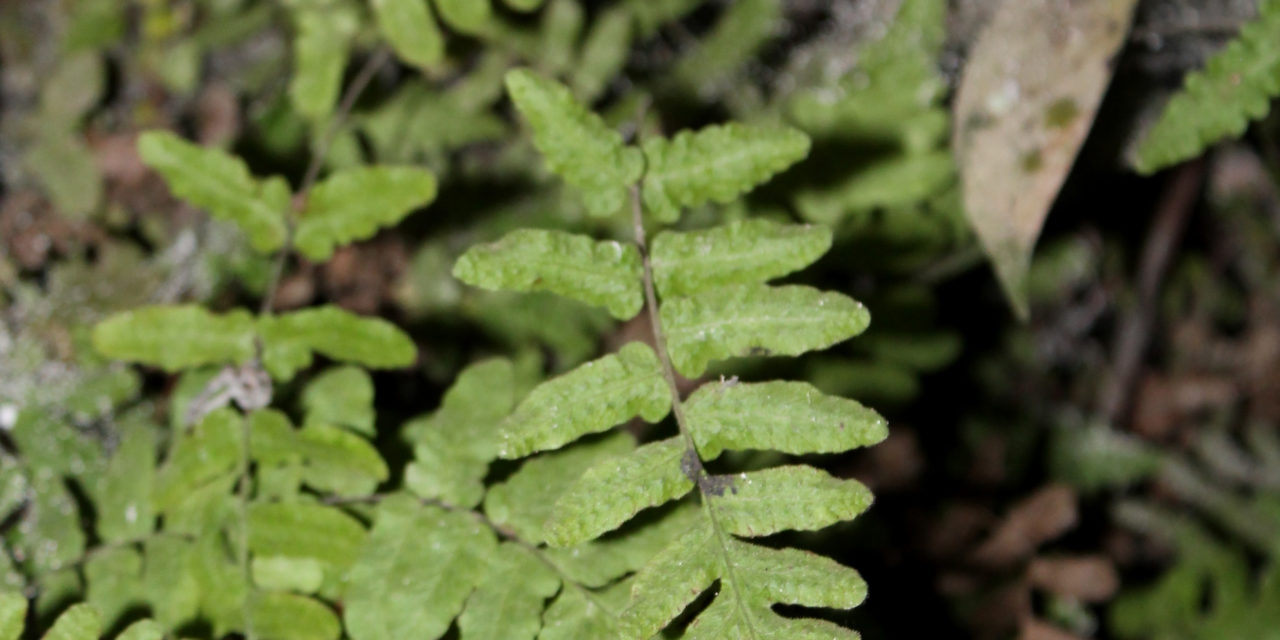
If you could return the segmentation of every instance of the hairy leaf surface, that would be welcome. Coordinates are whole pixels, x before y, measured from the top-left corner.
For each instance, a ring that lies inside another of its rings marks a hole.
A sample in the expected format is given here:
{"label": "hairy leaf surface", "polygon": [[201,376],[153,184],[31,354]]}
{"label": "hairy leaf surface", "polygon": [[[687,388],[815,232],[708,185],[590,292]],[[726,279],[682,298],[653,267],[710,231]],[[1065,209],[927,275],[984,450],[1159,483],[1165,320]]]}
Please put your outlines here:
{"label": "hairy leaf surface", "polygon": [[510,459],[524,456],[534,452],[558,448],[586,434],[603,431],[638,414],[648,422],[657,422],[670,411],[670,391],[662,374],[661,366],[654,351],[644,343],[632,342],[623,346],[618,352],[588,363],[536,387],[504,422],[500,432],[499,457]]}
{"label": "hairy leaf surface", "polygon": [[825,472],[805,465],[794,465],[715,478],[724,480],[723,491],[709,498],[721,524],[731,534],[754,537],[768,535],[786,530],[810,530],[822,528],[839,521],[849,520],[866,510],[872,502],[872,495],[866,487],[855,480],[834,478]]}
{"label": "hairy leaf surface", "polygon": [[407,467],[405,482],[408,489],[425,498],[438,499],[460,506],[471,507],[479,503],[484,493],[483,479],[491,461],[497,457],[497,427],[511,410],[515,402],[515,373],[512,363],[505,359],[491,359],[474,364],[463,370],[445,395],[439,409],[429,416],[411,421],[404,429],[405,434],[414,444],[415,461]]}
{"label": "hairy leaf surface", "polygon": [[700,454],[706,459],[715,459],[725,450],[773,450],[791,454],[832,453],[875,444],[888,436],[886,421],[875,412],[852,400],[824,394],[806,382],[772,381],[752,384],[705,384],[686,400],[685,414]]}
{"label": "hairy leaf surface", "polygon": [[437,638],[445,632],[471,592],[486,577],[488,570],[486,559],[497,553],[497,543],[491,531],[466,515],[420,504],[405,495],[385,499],[379,506],[375,524],[358,561],[348,573],[344,615],[347,631],[354,640],[399,640],[410,637]]}
{"label": "hairy leaf surface", "polygon": [[701,375],[709,362],[736,356],[759,355],[798,355],[807,351],[825,348],[863,332],[870,322],[869,314],[863,305],[840,293],[820,291],[806,286],[792,285],[776,287],[748,284],[713,289],[693,296],[668,299],[663,303],[660,312],[673,365],[682,375],[693,378]]}
{"label": "hairy leaf surface", "polygon": [[285,215],[288,209],[290,197],[288,186],[278,177],[262,182],[255,180],[242,160],[223,151],[193,144],[168,131],[146,131],[138,137],[137,148],[142,161],[161,175],[174,195],[208,211],[213,217],[233,222],[245,231],[253,248],[261,252],[269,252],[281,247],[286,237]]}
{"label": "hairy leaf surface", "polygon": [[552,230],[521,229],[509,233],[497,242],[472,247],[458,259],[453,271],[454,276],[469,284],[491,290],[539,291],[544,290],[606,308],[616,318],[624,320],[635,316],[643,306],[642,274],[643,270],[640,254],[635,246],[614,241],[596,241],[587,236]]}
{"label": "hairy leaf surface", "polygon": [[442,34],[429,13],[426,0],[370,0],[379,28],[392,48],[400,58],[413,65],[426,68],[440,64],[444,55],[444,42]]}
{"label": "hairy leaf surface", "polygon": [[143,363],[172,371],[212,364],[244,363],[254,356],[253,318],[245,311],[239,309],[218,316],[197,305],[143,307],[114,314],[95,326],[92,337],[95,349],[106,357]]}
{"label": "hairy leaf surface", "polygon": [[393,324],[382,319],[359,316],[332,305],[326,305],[275,316],[267,315],[257,318],[257,328],[263,344],[262,362],[264,367],[276,380],[287,380],[312,362],[312,350],[335,360],[356,363],[371,368],[391,368],[408,366],[416,358],[416,348],[411,339]]}
{"label": "hairy leaf surface", "polygon": [[681,463],[688,450],[680,436],[646,444],[632,452],[605,460],[588,469],[557,501],[546,530],[548,543],[557,546],[567,546],[587,541],[618,527],[644,508],[660,505],[686,495],[694,486]]}
{"label": "hairy leaf surface", "polygon": [[810,145],[808,137],[798,130],[786,127],[764,127],[730,123],[710,126],[695,132],[681,131],[672,139],[657,137],[646,140],[642,146],[647,163],[643,184],[643,201],[649,213],[661,222],[673,222],[678,219],[681,208],[698,206],[711,201],[729,203],[806,156]]}
{"label": "hairy leaf surface", "polygon": [[687,295],[718,286],[767,281],[804,268],[822,256],[831,246],[831,233],[826,227],[806,225],[785,225],[763,219],[749,219],[701,231],[687,232],[662,231],[653,239],[651,259],[655,283],[659,294],[665,297]]}
{"label": "hairy leaf surface", "polygon": [[507,90],[518,109],[533,129],[535,145],[545,158],[549,168],[580,191],[589,214],[605,216],[618,212],[626,200],[628,187],[639,179],[643,170],[644,160],[639,150],[624,146],[621,135],[607,127],[599,116],[589,111],[575,99],[569,88],[524,69],[516,69],[506,75]]}
{"label": "hairy leaf surface", "polygon": [[323,261],[331,257],[336,246],[372,237],[380,227],[393,226],[415,209],[425,206],[435,198],[437,189],[435,175],[428,170],[414,167],[380,166],[349,168],[330,176],[315,186],[308,196],[306,207],[300,214],[294,240],[299,251],[310,260]]}
{"label": "hairy leaf surface", "polygon": [[1267,115],[1273,97],[1280,95],[1280,0],[1263,0],[1259,4],[1259,16],[1243,25],[1238,36],[1206,62],[1204,69],[1187,74],[1182,90],[1169,101],[1158,120],[1145,135],[1136,150],[1133,163],[1140,172],[1146,174],[1197,156],[1207,147],[1222,139],[1242,135],[1249,122]]}

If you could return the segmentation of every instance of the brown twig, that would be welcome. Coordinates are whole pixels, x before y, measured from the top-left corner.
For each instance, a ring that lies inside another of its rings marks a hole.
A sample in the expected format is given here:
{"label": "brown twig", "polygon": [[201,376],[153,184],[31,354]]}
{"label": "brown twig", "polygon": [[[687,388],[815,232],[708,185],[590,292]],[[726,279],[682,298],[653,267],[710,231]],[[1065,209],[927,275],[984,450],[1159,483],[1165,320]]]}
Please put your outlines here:
{"label": "brown twig", "polygon": [[1198,197],[1205,173],[1204,161],[1198,160],[1178,166],[1170,176],[1158,205],[1140,257],[1135,305],[1121,320],[1112,349],[1113,357],[1109,373],[1105,376],[1099,406],[1100,417],[1107,422],[1114,422],[1128,407],[1128,401],[1150,338],[1151,326],[1155,319],[1160,286]]}

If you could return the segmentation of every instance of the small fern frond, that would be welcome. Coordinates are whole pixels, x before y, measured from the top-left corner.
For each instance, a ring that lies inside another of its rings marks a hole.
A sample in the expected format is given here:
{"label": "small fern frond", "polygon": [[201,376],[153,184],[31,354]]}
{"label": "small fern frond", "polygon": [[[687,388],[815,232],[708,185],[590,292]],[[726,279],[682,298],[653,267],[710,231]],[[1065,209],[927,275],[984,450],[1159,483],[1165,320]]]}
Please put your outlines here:
{"label": "small fern frond", "polygon": [[139,155],[143,162],[162,176],[174,195],[206,211],[214,217],[232,222],[245,231],[252,247],[259,252],[267,253],[282,247],[286,237],[285,217],[289,207],[290,195],[287,184],[279,176],[260,182],[253,177],[242,160],[218,149],[192,144],[167,131],[148,131],[139,136],[137,146]]}
{"label": "small fern frond", "polygon": [[830,230],[823,226],[803,225],[786,225],[763,219],[747,219],[701,231],[684,232],[662,231],[652,242],[651,259],[657,292],[664,297],[694,294],[706,289],[734,284],[767,281],[800,270],[814,262],[831,247],[832,237]]}
{"label": "small fern frond", "polygon": [[749,355],[798,355],[808,351],[826,348],[861,333],[869,325],[870,315],[861,304],[840,293],[820,291],[809,286],[791,285],[772,287],[761,284],[743,284],[712,289],[692,296],[667,299],[660,308],[662,321],[667,330],[667,344],[674,367],[682,376],[699,377],[711,361]]}
{"label": "small fern frond", "polygon": [[638,180],[643,170],[644,160],[640,151],[624,145],[621,135],[606,126],[602,119],[579,103],[567,87],[526,70],[518,69],[507,73],[505,82],[509,93],[517,108],[533,129],[535,145],[544,157],[549,168],[580,192],[588,212],[597,216],[607,216],[619,211],[626,200],[628,186]]}
{"label": "small fern frond", "polygon": [[682,208],[694,207],[710,202],[729,203],[808,155],[810,142],[807,136],[798,130],[787,127],[763,127],[730,123],[725,125],[714,125],[695,132],[683,131],[671,139],[657,137],[645,140],[643,150],[647,164],[642,185],[645,208],[655,220],[665,223],[676,222]]}
{"label": "small fern frond", "polygon": [[444,37],[431,15],[426,0],[371,0],[371,4],[378,27],[396,55],[409,64],[422,68],[429,68],[439,64],[444,58]]}
{"label": "small fern frond", "polygon": [[341,90],[342,76],[347,63],[349,43],[359,27],[359,19],[351,5],[341,2],[320,6],[316,3],[303,5],[295,4],[289,7],[296,34],[292,41],[294,72],[289,81],[288,92],[296,111],[313,123],[322,123],[331,115]]}
{"label": "small fern frond", "polygon": [[95,349],[105,357],[143,363],[171,371],[207,365],[247,362],[254,354],[254,321],[249,313],[241,309],[217,316],[196,305],[144,307],[115,314],[95,326],[92,336]]}
{"label": "small fern frond", "polygon": [[596,241],[587,236],[552,230],[521,229],[509,233],[497,242],[472,247],[456,261],[453,271],[454,276],[466,283],[489,290],[535,291],[544,290],[607,309],[616,319],[625,320],[635,316],[643,306],[641,257],[635,247],[612,241]]}
{"label": "small fern frond", "polygon": [[416,357],[416,348],[411,339],[393,324],[382,319],[358,316],[331,304],[278,315],[264,315],[257,319],[257,331],[262,344],[262,365],[277,380],[291,379],[297,371],[310,365],[314,351],[337,361],[357,363],[370,368],[396,368],[410,365]]}
{"label": "small fern frond", "polygon": [[308,382],[301,395],[300,402],[304,412],[304,424],[330,424],[350,429],[366,437],[374,437],[375,410],[373,406],[374,392],[373,382],[366,370],[353,366],[342,366],[328,369]]}
{"label": "small fern frond", "polygon": [[1259,5],[1258,16],[1244,25],[1235,39],[1208,60],[1204,69],[1188,74],[1181,91],[1173,96],[1158,119],[1139,144],[1133,157],[1133,165],[1140,173],[1147,174],[1199,155],[1209,146],[1223,139],[1242,135],[1250,121],[1265,116],[1269,111],[1271,99],[1280,94],[1280,0],[1263,0]]}
{"label": "small fern frond", "polygon": [[372,237],[379,228],[395,225],[415,209],[425,206],[435,199],[437,189],[435,177],[430,171],[416,167],[373,166],[348,169],[329,176],[310,191],[305,208],[299,215],[294,242],[300,253],[314,261],[328,261],[337,246]]}

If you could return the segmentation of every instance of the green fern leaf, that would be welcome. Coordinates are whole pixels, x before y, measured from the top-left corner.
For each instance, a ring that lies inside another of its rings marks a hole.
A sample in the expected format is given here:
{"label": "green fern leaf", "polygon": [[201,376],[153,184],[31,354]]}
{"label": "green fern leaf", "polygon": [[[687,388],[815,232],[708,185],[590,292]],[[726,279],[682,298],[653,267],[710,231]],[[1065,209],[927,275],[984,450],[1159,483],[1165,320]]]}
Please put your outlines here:
{"label": "green fern leaf", "polygon": [[109,543],[142,538],[151,532],[154,525],[154,511],[151,499],[156,471],[156,445],[154,433],[150,426],[133,424],[122,430],[119,446],[111,457],[106,472],[92,490],[98,496],[95,505],[97,530],[100,538]]}
{"label": "green fern leaf", "polygon": [[358,18],[347,3],[328,3],[323,7],[312,4],[293,8],[292,17],[296,32],[293,42],[293,56],[294,72],[289,82],[288,92],[297,112],[314,123],[324,122],[332,113],[340,90],[343,73],[347,62],[349,41],[358,29]]}
{"label": "green fern leaf", "polygon": [[644,160],[639,150],[625,146],[621,135],[607,127],[599,116],[589,111],[576,100],[569,88],[524,69],[516,69],[507,73],[505,81],[508,92],[519,111],[529,121],[534,133],[534,144],[544,157],[549,168],[580,192],[588,212],[597,216],[609,216],[621,209],[626,200],[628,187],[640,179],[644,166]]}
{"label": "green fern leaf", "polygon": [[24,623],[28,606],[28,599],[23,595],[15,591],[0,591],[0,640],[18,640],[24,627]]}
{"label": "green fern leaf", "polygon": [[354,563],[366,539],[366,531],[358,521],[335,507],[301,502],[282,503],[253,503],[249,510],[249,548],[256,555],[315,559],[334,571],[336,575]]}
{"label": "green fern leaf", "polygon": [[301,478],[305,484],[322,492],[329,492],[342,496],[360,496],[372,494],[379,484],[387,480],[389,476],[389,470],[385,462],[370,442],[344,429],[325,424],[308,424],[297,435],[297,451],[305,461]]}
{"label": "green fern leaf", "polygon": [[956,172],[951,153],[941,150],[914,154],[895,155],[858,168],[838,183],[818,189],[802,189],[795,197],[796,208],[805,220],[835,226],[851,213],[870,211],[875,209],[912,206],[925,201],[955,181]]}
{"label": "green fern leaf", "polygon": [[573,69],[572,84],[574,94],[585,103],[590,103],[599,97],[614,78],[623,70],[632,46],[633,17],[631,12],[621,7],[613,7],[602,12],[595,20],[585,39]]}
{"label": "green fern leaf", "polygon": [[341,623],[331,609],[315,599],[299,595],[277,592],[255,593],[251,603],[251,611],[254,633],[262,637],[283,640],[337,640],[341,634]]}
{"label": "green fern leaf", "polygon": [[593,539],[620,526],[641,510],[677,499],[688,493],[694,485],[681,463],[689,451],[679,436],[641,446],[633,452],[606,460],[590,468],[557,502],[546,528],[547,541],[554,546],[569,546]]}
{"label": "green fern leaf", "polygon": [[130,625],[116,637],[116,640],[163,640],[164,634],[164,628],[155,622],[150,620],[141,620]]}
{"label": "green fern leaf", "polygon": [[324,565],[313,558],[298,558],[282,556],[257,556],[252,559],[251,568],[253,581],[258,587],[269,590],[290,591],[305,594],[313,594],[319,591],[324,581]]}
{"label": "green fern leaf", "polygon": [[144,564],[142,579],[142,588],[154,619],[166,629],[174,629],[192,620],[197,616],[200,602],[199,586],[191,568],[191,560],[195,546],[192,542],[181,538],[169,536],[157,536],[149,539],[143,544]]}
{"label": "green fern leaf", "polygon": [[756,537],[788,530],[810,530],[822,528],[839,521],[851,519],[866,510],[872,502],[871,492],[858,481],[837,479],[822,471],[802,464],[715,478],[723,481],[723,490],[709,498],[721,525],[725,530],[736,535]]}
{"label": "green fern leaf", "polygon": [[505,0],[505,4],[510,8],[516,11],[525,12],[533,12],[540,8],[546,0]]}
{"label": "green fern leaf", "polygon": [[426,0],[370,0],[380,30],[392,48],[401,59],[413,65],[424,68],[430,68],[440,63],[444,56],[444,38],[429,13]]}
{"label": "green fern leaf", "polygon": [[626,580],[599,592],[591,592],[581,589],[565,587],[543,615],[543,627],[537,640],[598,640],[602,638],[616,638],[619,634],[615,612],[623,609],[630,586]]}
{"label": "green fern leaf", "polygon": [[688,628],[683,638],[687,640],[710,640],[724,638],[756,638],[774,640],[858,640],[860,634],[826,621],[811,619],[792,619],[784,618],[767,608],[747,613],[741,608],[734,606],[727,598],[721,598],[708,607]]}
{"label": "green fern leaf", "polygon": [[413,167],[371,166],[347,169],[330,176],[313,188],[300,215],[294,240],[299,252],[313,261],[328,261],[336,246],[372,237],[379,228],[396,224],[415,209],[425,206],[435,198],[437,188],[434,174],[427,170]]}
{"label": "green fern leaf", "polygon": [[98,640],[102,631],[103,623],[101,615],[95,607],[87,604],[77,604],[72,606],[60,615],[47,633],[43,636],[42,640]]}
{"label": "green fern leaf", "polygon": [[1259,5],[1257,17],[1244,25],[1235,39],[1208,60],[1203,70],[1187,74],[1182,91],[1171,99],[1157,121],[1146,134],[1136,150],[1133,164],[1140,173],[1146,174],[1197,156],[1207,147],[1225,138],[1241,136],[1250,121],[1264,116],[1270,111],[1270,99],[1280,94],[1280,36],[1280,0],[1263,0]]}
{"label": "green fern leaf", "polygon": [[222,315],[215,315],[196,305],[142,307],[112,315],[94,327],[92,338],[95,350],[109,358],[138,362],[171,371],[207,365],[248,362],[254,355],[253,318],[244,310],[235,310]]}
{"label": "green fern leaf", "polygon": [[285,217],[290,201],[289,188],[282,178],[274,177],[264,182],[257,181],[249,172],[243,161],[218,149],[206,148],[187,142],[169,131],[146,131],[139,136],[137,144],[138,153],[143,162],[163,177],[174,195],[208,211],[213,217],[233,222],[245,231],[253,248],[264,253],[276,250],[283,245],[286,235]]}
{"label": "green fern leaf", "polygon": [[706,459],[715,459],[725,450],[770,450],[793,454],[841,452],[882,442],[888,435],[886,421],[873,411],[852,400],[824,394],[810,384],[803,382],[774,381],[754,384],[705,384],[686,400],[685,415],[699,452]]}
{"label": "green fern leaf", "polygon": [[301,402],[305,413],[304,424],[327,423],[349,428],[365,436],[373,436],[375,413],[373,405],[374,393],[373,383],[368,373],[359,367],[346,366],[331,368],[310,381],[302,393]]}
{"label": "green fern leaf", "polygon": [[474,35],[484,32],[489,25],[493,17],[493,10],[489,0],[435,0],[434,4],[443,22],[453,29],[461,33]]}
{"label": "green fern leaf", "polygon": [[626,638],[647,639],[656,635],[714,582],[724,572],[715,555],[714,544],[715,535],[704,519],[682,535],[655,556],[637,575],[632,587],[631,603],[621,616],[621,625],[627,632]]}
{"label": "green fern leaf", "polygon": [[522,457],[534,452],[558,448],[584,435],[606,430],[638,414],[648,422],[657,422],[670,411],[670,391],[663,376],[660,363],[652,349],[643,343],[632,342],[623,346],[618,352],[588,363],[536,387],[504,422],[500,432],[499,457],[510,459]]}
{"label": "green fern leaf", "polygon": [[728,553],[733,560],[739,591],[745,599],[762,608],[766,608],[776,604],[790,604],[818,608],[849,609],[857,607],[866,599],[867,585],[855,570],[846,567],[827,557],[801,550],[784,548],[776,549],[730,539]]}
{"label": "green fern leaf", "polygon": [[500,422],[511,410],[515,402],[515,372],[511,361],[503,359],[493,359],[470,365],[460,373],[453,385],[445,394],[440,408],[428,417],[415,419],[405,426],[404,433],[414,444],[415,461],[406,468],[405,485],[414,493],[427,499],[441,499],[458,506],[471,507],[479,503],[484,494],[483,480],[490,462],[497,457],[497,430]]}
{"label": "green fern leaf", "polygon": [[823,349],[862,332],[870,322],[869,314],[863,305],[839,293],[823,292],[806,286],[792,285],[776,287],[761,285],[737,285],[710,290],[693,296],[665,300],[660,310],[661,320],[667,331],[667,342],[674,368],[686,377],[695,378],[701,375],[710,361],[745,355],[797,355],[810,350]]}
{"label": "green fern leaf", "polygon": [[238,466],[241,458],[241,418],[230,408],[222,408],[209,413],[194,429],[191,434],[180,438],[156,476],[155,509],[163,513],[176,507],[184,500],[202,488],[220,479],[230,476]]}
{"label": "green fern leaf", "polygon": [[826,253],[832,244],[831,232],[825,227],[805,225],[785,225],[762,219],[742,220],[702,231],[688,232],[663,231],[653,239],[651,257],[655,286],[663,297],[687,295],[718,286],[766,281],[804,268]]}
{"label": "green fern leaf", "polygon": [[473,246],[458,259],[453,271],[454,276],[469,284],[490,290],[549,291],[607,309],[616,319],[625,320],[635,316],[643,307],[642,260],[635,246],[614,241],[595,241],[587,236],[552,230],[520,229],[509,233],[496,243]]}
{"label": "green fern leaf", "polygon": [[495,557],[488,559],[491,566],[488,578],[481,582],[467,601],[464,611],[458,618],[460,637],[465,640],[532,640],[540,629],[545,600],[556,594],[561,581],[536,557],[516,543],[507,542],[498,547]]}
{"label": "green fern leaf", "polygon": [[84,600],[100,613],[105,624],[112,625],[124,614],[140,602],[143,590],[141,581],[142,561],[141,554],[133,548],[127,547],[100,547],[88,556],[83,566],[83,573],[86,586]]}
{"label": "green fern leaf", "polygon": [[601,460],[627,454],[636,448],[634,438],[624,432],[618,431],[574,446],[548,452],[528,460],[506,480],[491,487],[485,496],[484,511],[495,523],[513,529],[523,540],[536,544],[545,541],[544,525],[548,520],[555,505],[555,498],[571,487],[585,471]]}
{"label": "green fern leaf", "polygon": [[642,146],[647,164],[643,184],[643,200],[647,210],[657,221],[669,223],[678,220],[681,208],[694,207],[710,202],[729,203],[806,156],[810,146],[809,138],[798,130],[787,127],[765,127],[731,123],[707,127],[696,132],[681,131],[671,140],[659,137],[647,139]]}
{"label": "green fern leaf", "polygon": [[497,552],[497,542],[490,530],[464,514],[420,504],[406,496],[391,496],[379,505],[374,526],[360,558],[347,574],[347,587],[344,599],[344,618],[348,634],[355,640],[400,640],[404,638],[435,638],[444,634],[472,591],[488,575],[487,560]]}
{"label": "green fern leaf", "polygon": [[621,576],[633,572],[642,567],[660,551],[695,524],[703,515],[698,505],[691,501],[683,501],[670,508],[664,508],[659,518],[645,518],[642,526],[628,526],[603,538],[569,547],[547,548],[545,552],[566,577],[583,586],[596,588],[609,584]]}
{"label": "green fern leaf", "polygon": [[352,362],[371,368],[396,368],[410,365],[416,357],[416,348],[412,340],[393,324],[382,319],[358,316],[332,305],[328,305],[275,316],[267,315],[257,318],[257,329],[263,345],[262,362],[265,369],[277,380],[291,379],[298,370],[312,364],[312,350],[337,361]]}
{"label": "green fern leaf", "polygon": [[782,21],[782,2],[778,0],[741,0],[728,6],[709,34],[705,36],[693,51],[681,56],[673,72],[685,85],[707,92],[705,87],[719,85],[723,87],[728,79],[736,77],[736,72],[746,63],[755,57],[758,50],[778,29]]}

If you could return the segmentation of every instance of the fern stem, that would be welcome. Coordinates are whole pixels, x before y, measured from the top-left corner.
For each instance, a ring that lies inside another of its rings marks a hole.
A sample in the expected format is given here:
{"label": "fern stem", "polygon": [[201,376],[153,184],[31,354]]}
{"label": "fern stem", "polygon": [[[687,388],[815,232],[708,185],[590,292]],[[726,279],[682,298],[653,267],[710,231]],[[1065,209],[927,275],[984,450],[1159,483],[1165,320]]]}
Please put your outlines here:
{"label": "fern stem", "polygon": [[711,494],[708,489],[709,479],[684,413],[676,376],[668,351],[657,302],[652,266],[645,235],[643,209],[639,185],[631,185],[630,196],[635,242],[642,257],[643,271],[643,286],[655,349],[658,353],[663,373],[671,394],[672,410],[680,433],[686,445],[686,454],[682,462],[690,478],[699,489],[702,508],[713,529],[730,588],[734,591],[734,601],[751,637],[758,638],[760,634],[755,630],[752,617],[744,605],[744,598],[724,541],[727,535],[720,524],[711,501]]}
{"label": "fern stem", "polygon": [[288,255],[292,252],[295,228],[293,217],[305,204],[308,194],[318,179],[321,168],[329,150],[357,101],[377,72],[390,59],[390,50],[382,45],[365,62],[346,90],[315,147],[294,200],[293,213],[286,221],[286,235],[284,244],[278,251],[273,262],[271,273],[258,315],[264,315],[272,309]]}
{"label": "fern stem", "polygon": [[240,536],[238,554],[238,563],[245,586],[244,599],[242,603],[242,613],[244,621],[246,640],[256,640],[252,615],[252,603],[254,592],[251,568],[249,560],[249,542],[250,460],[251,453],[250,442],[251,431],[249,418],[246,414],[242,419],[242,445],[238,486],[238,504],[240,524]]}

